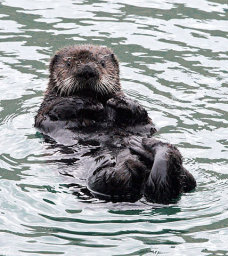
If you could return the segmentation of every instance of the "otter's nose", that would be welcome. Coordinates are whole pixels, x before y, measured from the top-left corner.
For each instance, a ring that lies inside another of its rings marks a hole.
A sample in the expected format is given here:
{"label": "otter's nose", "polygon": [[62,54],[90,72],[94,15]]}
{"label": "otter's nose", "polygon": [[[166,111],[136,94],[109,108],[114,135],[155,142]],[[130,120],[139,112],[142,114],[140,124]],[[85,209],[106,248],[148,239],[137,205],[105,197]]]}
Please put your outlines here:
{"label": "otter's nose", "polygon": [[96,72],[95,68],[94,68],[89,65],[86,65],[78,71],[77,76],[80,78],[84,79],[95,78],[97,76],[97,72]]}

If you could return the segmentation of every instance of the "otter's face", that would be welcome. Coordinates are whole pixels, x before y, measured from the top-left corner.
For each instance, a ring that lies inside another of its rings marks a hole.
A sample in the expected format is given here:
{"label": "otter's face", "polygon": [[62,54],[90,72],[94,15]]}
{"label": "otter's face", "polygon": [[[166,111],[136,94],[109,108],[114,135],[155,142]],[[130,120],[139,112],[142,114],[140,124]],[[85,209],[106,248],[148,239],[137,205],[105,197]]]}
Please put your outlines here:
{"label": "otter's face", "polygon": [[121,91],[119,79],[119,66],[115,55],[109,48],[100,46],[88,45],[74,46],[66,47],[57,52],[55,56],[52,58],[49,69],[50,73],[49,90],[53,90],[61,96],[68,96],[81,94],[99,96],[113,96],[116,92]]}

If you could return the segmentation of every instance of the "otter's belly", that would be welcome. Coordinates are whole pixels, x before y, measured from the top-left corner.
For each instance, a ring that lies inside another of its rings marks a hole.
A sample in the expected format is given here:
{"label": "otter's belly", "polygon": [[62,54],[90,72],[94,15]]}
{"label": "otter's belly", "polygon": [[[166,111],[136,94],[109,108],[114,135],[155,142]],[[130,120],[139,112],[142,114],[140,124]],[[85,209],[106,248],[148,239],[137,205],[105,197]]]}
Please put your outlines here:
{"label": "otter's belly", "polygon": [[[105,166],[115,166],[117,162],[120,162],[121,157],[125,158],[131,155],[129,148],[129,141],[136,136],[117,129],[97,129],[85,128],[77,131],[73,125],[69,124],[68,129],[63,121],[55,121],[53,125],[50,125],[50,131],[43,132],[45,141],[49,143],[53,143],[55,148],[59,148],[60,155],[58,160],[63,158],[63,162],[71,164],[73,162],[73,168],[70,168],[70,175],[78,178],[85,182],[88,176],[96,170]],[[68,168],[65,172],[69,172]],[[64,173],[63,169],[60,173]]]}

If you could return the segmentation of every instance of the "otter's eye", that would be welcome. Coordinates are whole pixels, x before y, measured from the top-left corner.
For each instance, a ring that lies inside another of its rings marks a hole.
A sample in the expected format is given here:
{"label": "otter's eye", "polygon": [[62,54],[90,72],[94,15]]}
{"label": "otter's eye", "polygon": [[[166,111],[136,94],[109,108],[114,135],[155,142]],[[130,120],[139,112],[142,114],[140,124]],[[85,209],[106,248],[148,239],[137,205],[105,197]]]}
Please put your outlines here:
{"label": "otter's eye", "polygon": [[103,60],[101,60],[100,65],[101,63],[102,67],[105,67],[105,61]]}

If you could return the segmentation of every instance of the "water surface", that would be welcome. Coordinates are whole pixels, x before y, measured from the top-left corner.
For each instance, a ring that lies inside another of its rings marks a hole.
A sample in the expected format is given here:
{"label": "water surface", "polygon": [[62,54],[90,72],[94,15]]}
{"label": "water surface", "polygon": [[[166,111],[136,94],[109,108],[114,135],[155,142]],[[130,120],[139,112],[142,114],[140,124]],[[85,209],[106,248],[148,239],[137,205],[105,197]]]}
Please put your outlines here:
{"label": "water surface", "polygon": [[[128,1],[42,0],[0,0],[0,7],[0,178],[0,255],[23,255],[27,256],[38,255],[182,255],[228,255],[228,167],[228,109],[227,105],[228,89],[228,0],[176,0]],[[73,186],[75,179],[62,173],[74,171],[74,165],[56,161],[65,157],[59,148],[51,148],[33,126],[35,114],[42,100],[42,96],[48,82],[48,63],[50,58],[58,48],[66,45],[92,43],[112,47],[120,59],[122,87],[128,96],[138,100],[148,111],[160,132],[155,137],[175,144],[182,151],[186,168],[192,172],[197,180],[198,186],[195,192],[183,195],[176,204],[166,206],[149,204],[142,200],[134,204],[126,203],[106,203],[89,197]]]}

